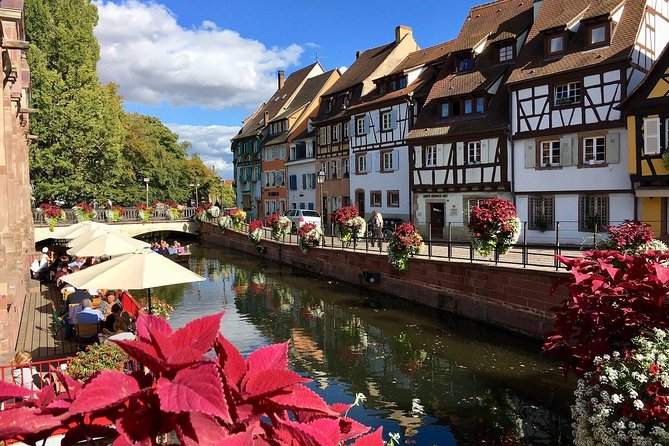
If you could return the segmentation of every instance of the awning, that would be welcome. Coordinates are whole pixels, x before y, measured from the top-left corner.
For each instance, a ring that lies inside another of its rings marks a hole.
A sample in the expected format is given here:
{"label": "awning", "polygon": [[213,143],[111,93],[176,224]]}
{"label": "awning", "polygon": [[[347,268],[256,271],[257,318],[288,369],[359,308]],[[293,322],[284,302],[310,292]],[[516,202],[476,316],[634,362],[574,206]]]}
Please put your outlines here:
{"label": "awning", "polygon": [[651,187],[640,187],[635,190],[635,197],[669,197],[669,187],[665,188]]}

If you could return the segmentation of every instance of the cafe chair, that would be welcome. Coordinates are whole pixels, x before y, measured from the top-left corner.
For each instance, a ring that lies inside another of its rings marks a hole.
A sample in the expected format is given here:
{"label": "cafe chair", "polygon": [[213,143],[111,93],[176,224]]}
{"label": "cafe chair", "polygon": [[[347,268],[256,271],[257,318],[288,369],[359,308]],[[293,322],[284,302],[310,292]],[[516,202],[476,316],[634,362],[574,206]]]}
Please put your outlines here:
{"label": "cafe chair", "polygon": [[77,323],[76,326],[76,331],[77,341],[81,343],[87,344],[91,344],[99,342],[98,335],[99,331],[100,332],[98,323]]}

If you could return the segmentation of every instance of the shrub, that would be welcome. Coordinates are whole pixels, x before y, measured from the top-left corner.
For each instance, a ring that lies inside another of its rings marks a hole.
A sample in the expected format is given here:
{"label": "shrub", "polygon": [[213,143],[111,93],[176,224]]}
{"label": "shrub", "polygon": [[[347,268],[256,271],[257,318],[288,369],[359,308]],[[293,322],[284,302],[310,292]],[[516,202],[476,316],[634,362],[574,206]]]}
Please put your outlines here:
{"label": "shrub", "polygon": [[605,250],[617,250],[629,254],[634,254],[649,251],[647,250],[662,251],[667,251],[666,245],[660,241],[655,239],[650,225],[642,223],[638,221],[626,220],[618,226],[608,226],[608,238],[598,244],[597,248]]}
{"label": "shrub", "polygon": [[632,339],[656,328],[666,328],[669,323],[669,306],[666,300],[669,290],[669,269],[666,265],[669,260],[669,253],[651,251],[632,256],[616,251],[594,251],[584,253],[583,257],[570,259],[561,256],[557,257],[569,269],[569,277],[553,287],[553,291],[562,283],[566,283],[570,296],[556,309],[555,331],[549,334],[543,346],[544,351],[561,359],[565,373],[573,368],[579,377],[591,368],[595,357],[610,354],[615,350],[623,352],[632,345]]}
{"label": "shrub", "polygon": [[406,271],[408,268],[409,258],[420,253],[423,245],[423,239],[411,223],[401,223],[395,230],[390,238],[388,246],[388,258],[393,268],[399,271]]}
{"label": "shrub", "polygon": [[[23,397],[23,402],[0,412],[0,440],[18,439],[30,443],[46,438],[57,429],[67,430],[66,437],[71,444],[94,437],[116,439],[115,444],[156,444],[156,438],[173,432],[181,445],[205,444],[308,444],[330,446],[345,444],[355,438],[358,446],[382,446],[381,429],[365,436],[369,428],[343,415],[351,406],[341,404],[329,405],[303,384],[308,380],[288,369],[287,353],[288,342],[258,349],[245,359],[235,347],[218,332],[223,312],[192,321],[174,332],[167,322],[157,317],[141,315],[138,321],[138,341],[120,341],[116,343],[132,358],[141,362],[144,367],[130,374],[113,371],[103,371],[82,384],[56,371],[59,379],[66,390],[56,396],[52,386],[46,386],[40,391],[25,389],[9,383],[0,383],[0,400]],[[113,423],[113,427],[93,425],[93,419],[103,417]],[[213,349],[213,357],[205,356]]]}
{"label": "shrub", "polygon": [[501,254],[506,254],[517,241],[519,237],[521,228],[520,221],[517,217],[515,207],[510,201],[495,198],[483,201],[484,202],[471,208],[468,227],[472,241],[476,250],[483,256],[487,256],[494,252]]}

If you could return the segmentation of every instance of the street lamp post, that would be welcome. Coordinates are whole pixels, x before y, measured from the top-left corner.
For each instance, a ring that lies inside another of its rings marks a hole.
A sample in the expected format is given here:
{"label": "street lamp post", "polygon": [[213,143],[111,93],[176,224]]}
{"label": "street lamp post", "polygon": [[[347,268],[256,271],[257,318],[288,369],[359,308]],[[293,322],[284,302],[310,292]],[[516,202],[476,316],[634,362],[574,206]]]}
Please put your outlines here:
{"label": "street lamp post", "polygon": [[145,182],[146,188],[146,203],[145,201],[147,208],[148,206],[149,188],[149,179],[148,177],[144,177],[143,180]]}
{"label": "street lamp post", "polygon": [[319,186],[319,205],[321,216],[321,221],[323,225],[323,199],[322,201],[323,195],[323,185],[326,178],[326,173],[322,169],[317,173],[316,178],[317,182]]}
{"label": "street lamp post", "polygon": [[195,193],[196,203],[196,207],[199,207],[198,186],[199,188],[200,184],[199,182],[195,182],[190,184],[191,187],[195,187]]}

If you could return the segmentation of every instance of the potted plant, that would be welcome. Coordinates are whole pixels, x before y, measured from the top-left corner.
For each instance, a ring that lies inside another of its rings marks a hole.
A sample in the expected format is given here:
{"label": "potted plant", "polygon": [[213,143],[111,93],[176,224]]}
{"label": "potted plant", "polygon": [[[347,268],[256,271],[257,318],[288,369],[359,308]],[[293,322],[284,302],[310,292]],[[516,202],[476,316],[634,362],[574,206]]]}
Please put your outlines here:
{"label": "potted plant", "polygon": [[86,203],[82,202],[77,204],[72,208],[75,214],[76,218],[78,222],[87,221],[91,220],[97,216],[97,211],[90,205]]}
{"label": "potted plant", "polygon": [[420,253],[423,245],[423,239],[411,223],[401,223],[394,231],[390,238],[388,246],[388,255],[389,263],[398,271],[402,272],[408,269],[409,258]]}
{"label": "potted plant", "polygon": [[48,222],[50,231],[53,232],[55,227],[59,221],[64,219],[66,217],[65,213],[58,205],[54,204],[45,203],[40,206],[39,210],[43,213],[46,221]]}
{"label": "potted plant", "polygon": [[271,233],[272,237],[275,241],[281,241],[286,234],[290,231],[291,222],[286,216],[282,216],[278,213],[274,213],[274,214],[266,219],[267,226],[273,228]]}
{"label": "potted plant", "polygon": [[138,218],[140,220],[145,223],[149,221],[150,217],[154,214],[154,209],[151,207],[142,202],[138,202],[135,206],[137,210]]}
{"label": "potted plant", "polygon": [[359,212],[356,207],[351,205],[335,210],[332,215],[332,220],[335,222],[338,236],[343,244],[347,246],[353,241],[355,243],[359,238],[364,236],[366,229],[366,223],[364,219],[359,216]]}
{"label": "potted plant", "polygon": [[263,236],[264,228],[263,224],[261,220],[254,220],[249,223],[248,228],[248,235],[249,239],[255,246],[259,245],[262,240]]}
{"label": "potted plant", "polygon": [[83,351],[78,352],[76,356],[68,358],[66,371],[67,375],[75,379],[83,382],[103,370],[111,370],[122,371],[125,363],[129,361],[129,356],[114,343],[110,342],[90,345]]}
{"label": "potted plant", "polygon": [[[161,298],[156,296],[151,296],[151,314],[158,317],[162,319],[169,320],[170,316],[173,311],[173,307],[165,300]],[[145,313],[148,313],[148,301],[146,297],[142,296],[137,301],[140,306]]]}
{"label": "potted plant", "polygon": [[507,253],[519,238],[521,225],[516,213],[515,207],[510,201],[497,198],[486,200],[480,204],[472,207],[468,227],[471,239],[475,249],[483,256],[488,256],[494,252],[501,254]]}
{"label": "potted plant", "polygon": [[313,247],[320,246],[323,238],[323,233],[320,227],[313,223],[306,223],[299,229],[298,234],[298,244],[299,248],[302,252],[306,254]]}

